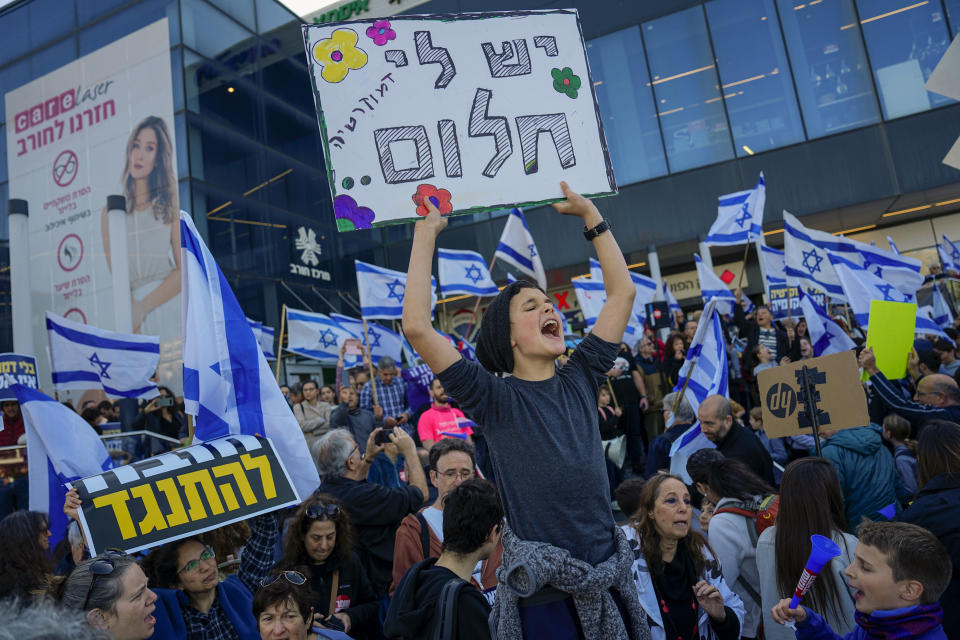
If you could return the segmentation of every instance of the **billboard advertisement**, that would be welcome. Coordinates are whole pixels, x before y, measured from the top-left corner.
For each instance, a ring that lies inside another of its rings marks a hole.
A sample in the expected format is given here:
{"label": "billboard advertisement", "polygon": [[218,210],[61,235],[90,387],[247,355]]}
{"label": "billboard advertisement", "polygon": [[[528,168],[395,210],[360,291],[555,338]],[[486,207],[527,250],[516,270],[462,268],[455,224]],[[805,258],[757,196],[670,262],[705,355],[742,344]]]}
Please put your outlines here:
{"label": "billboard advertisement", "polygon": [[[10,196],[29,202],[30,254],[30,285],[34,314],[40,318],[45,310],[101,329],[116,330],[110,266],[120,259],[129,261],[133,332],[160,337],[159,383],[181,392],[181,343],[179,213],[168,23],[165,18],[9,92],[4,96],[8,117],[7,148]],[[117,256],[110,251],[106,204],[108,194],[126,196],[128,256]],[[42,387],[51,384],[45,331],[34,329],[34,346]]]}

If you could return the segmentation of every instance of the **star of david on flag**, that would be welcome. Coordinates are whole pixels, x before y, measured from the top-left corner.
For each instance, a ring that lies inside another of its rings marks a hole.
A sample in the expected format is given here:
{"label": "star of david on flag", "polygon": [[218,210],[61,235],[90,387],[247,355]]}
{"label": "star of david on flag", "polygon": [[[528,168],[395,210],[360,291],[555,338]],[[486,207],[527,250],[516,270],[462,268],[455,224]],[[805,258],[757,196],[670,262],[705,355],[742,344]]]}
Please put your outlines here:
{"label": "star of david on flag", "polygon": [[452,250],[440,248],[438,252],[438,271],[441,293],[445,297],[453,295],[488,296],[495,296],[500,291],[493,281],[484,259],[478,252],[466,250]]}
{"label": "star of david on flag", "polygon": [[858,324],[866,330],[868,326],[871,300],[881,300],[899,302],[915,302],[914,297],[901,292],[892,285],[878,278],[868,270],[848,259],[828,251],[829,259],[839,278],[851,309],[854,313]]}
{"label": "star of david on flag", "polygon": [[837,237],[825,232],[807,228],[794,216],[784,210],[784,231],[785,245],[784,250],[785,274],[788,285],[806,287],[823,291],[833,298],[841,301],[845,301],[845,294],[838,277],[826,255],[827,250],[845,255],[855,251],[852,243],[843,238]]}
{"label": "star of david on flag", "polygon": [[721,196],[718,200],[718,210],[717,217],[705,239],[707,244],[713,246],[724,246],[745,244],[762,238],[762,222],[765,203],[765,183],[762,171],[758,181],[753,189],[738,192]]}
{"label": "star of david on flag", "polygon": [[45,319],[50,348],[50,355],[54,388],[58,390],[83,389],[101,389],[110,396],[137,398],[157,395],[156,383],[150,380],[156,372],[159,359],[159,337],[134,334],[124,334],[100,329],[64,318],[46,311]]}
{"label": "star of david on flag", "polygon": [[267,363],[256,337],[226,279],[196,229],[188,214],[181,212],[181,276],[183,307],[183,382],[185,411],[196,418],[195,439],[201,442],[232,434],[261,435],[272,441],[299,496],[308,496],[319,484],[319,477],[302,432]]}
{"label": "star of david on flag", "polygon": [[[376,365],[382,356],[390,356],[396,363],[400,363],[403,350],[403,340],[401,335],[373,321],[367,321],[367,336],[369,343],[368,347],[372,362]],[[331,313],[329,317],[363,342],[364,330],[362,320],[337,313]]]}
{"label": "star of david on flag", "polygon": [[[341,325],[334,319],[324,314],[295,309],[287,307],[286,312],[288,343],[284,350],[327,363],[334,363],[338,361],[340,348],[346,339],[362,337],[362,331],[359,337]],[[345,366],[354,366],[360,363],[360,358],[356,356],[345,357]]]}
{"label": "star of david on flag", "polygon": [[[400,319],[402,315],[402,307],[406,283],[406,273],[355,260],[356,276],[362,316],[368,319]],[[431,314],[437,302],[436,289],[436,278],[431,278]]]}

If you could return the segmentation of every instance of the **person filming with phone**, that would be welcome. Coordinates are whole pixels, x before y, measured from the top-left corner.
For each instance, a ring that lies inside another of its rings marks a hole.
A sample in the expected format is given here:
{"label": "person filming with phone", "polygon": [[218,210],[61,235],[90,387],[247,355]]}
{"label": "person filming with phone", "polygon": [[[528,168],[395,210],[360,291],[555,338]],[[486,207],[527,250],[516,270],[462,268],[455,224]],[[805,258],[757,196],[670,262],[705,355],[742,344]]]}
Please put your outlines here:
{"label": "person filming with phone", "polygon": [[[133,425],[134,430],[146,430],[172,438],[179,439],[185,423],[183,417],[177,410],[174,394],[168,387],[158,386],[159,395],[147,402],[141,409]],[[145,456],[151,456],[168,451],[172,448],[171,444],[157,438],[149,437],[145,445]]]}

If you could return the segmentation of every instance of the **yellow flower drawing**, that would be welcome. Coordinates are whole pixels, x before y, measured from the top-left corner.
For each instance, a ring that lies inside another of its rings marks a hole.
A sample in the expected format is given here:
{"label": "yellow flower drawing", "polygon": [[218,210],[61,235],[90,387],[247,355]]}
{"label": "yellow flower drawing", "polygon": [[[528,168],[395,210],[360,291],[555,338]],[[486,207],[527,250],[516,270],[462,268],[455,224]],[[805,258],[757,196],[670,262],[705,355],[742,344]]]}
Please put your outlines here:
{"label": "yellow flower drawing", "polygon": [[338,83],[345,78],[349,70],[356,70],[362,68],[367,62],[367,54],[361,49],[357,47],[358,35],[354,31],[347,29],[337,29],[332,33],[331,37],[320,41],[313,48],[313,57],[317,63],[323,65],[321,77],[329,83]]}

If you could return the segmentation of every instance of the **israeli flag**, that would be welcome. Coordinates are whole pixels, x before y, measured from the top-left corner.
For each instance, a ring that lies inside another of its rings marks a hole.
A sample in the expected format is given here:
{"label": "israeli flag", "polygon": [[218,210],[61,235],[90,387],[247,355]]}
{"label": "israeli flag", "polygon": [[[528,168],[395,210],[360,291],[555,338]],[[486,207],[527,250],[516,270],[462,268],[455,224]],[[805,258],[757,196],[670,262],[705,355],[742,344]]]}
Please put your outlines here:
{"label": "israeli flag", "polygon": [[[719,301],[711,298],[706,304],[684,363],[680,370],[677,384],[673,391],[682,392],[695,412],[707,397],[716,394],[729,398],[727,355],[722,324],[717,306]],[[689,483],[690,479],[686,472],[686,460],[697,450],[716,447],[702,433],[698,421],[671,445],[671,473],[679,475]]]}
{"label": "israeli flag", "polygon": [[957,264],[954,263],[950,254],[941,244],[936,244],[942,267],[945,272],[949,270],[956,272],[960,271]]}
{"label": "israeli flag", "polygon": [[[353,333],[325,314],[310,312],[286,307],[287,321],[288,343],[285,349],[290,352],[326,363],[334,363],[338,361],[340,349],[346,339],[353,338],[362,338],[362,326],[359,336]],[[355,366],[359,361],[356,355],[344,359],[346,366]],[[351,360],[350,364],[346,363],[347,359]]]}
{"label": "israeli flag", "polygon": [[932,308],[933,314],[931,318],[935,324],[942,328],[952,327],[954,322],[954,317],[950,307],[942,293],[939,286],[935,283],[934,286],[932,300]]}
{"label": "israeli flag", "polygon": [[785,270],[785,255],[783,251],[761,244],[760,247],[760,258],[763,264],[765,277],[767,282],[768,288],[773,288],[786,286],[787,280]]}
{"label": "israeli flag", "polygon": [[954,242],[949,239],[944,233],[942,236],[944,242],[943,245],[950,258],[950,263],[954,266],[950,267],[954,270],[960,271],[960,251]]}
{"label": "israeli flag", "polygon": [[275,328],[265,325],[261,325],[261,332],[258,338],[258,342],[264,355],[267,360],[276,360],[275,345]]}
{"label": "israeli flag", "polygon": [[698,254],[694,254],[701,291],[701,296],[705,303],[713,299],[717,301],[717,308],[720,313],[732,316],[736,302],[736,296],[712,269],[706,266]]}
{"label": "israeli flag", "polygon": [[789,285],[807,287],[822,291],[839,301],[846,301],[843,287],[827,255],[827,251],[841,254],[848,254],[854,250],[849,241],[821,231],[806,228],[797,218],[784,210],[785,250],[785,274]]}
{"label": "israeli flag", "polygon": [[183,323],[183,381],[185,410],[196,418],[195,438],[202,442],[231,434],[260,435],[271,439],[290,476],[298,496],[308,496],[319,484],[319,477],[302,432],[279,388],[260,347],[227,281],[201,238],[188,214],[181,212],[181,231]]}
{"label": "israeli flag", "polygon": [[589,257],[589,264],[590,278],[598,282],[603,282],[602,268],[599,260],[593,257]]}
{"label": "israeli flag", "polygon": [[717,216],[704,241],[711,246],[724,246],[745,244],[763,238],[762,221],[765,203],[765,183],[762,171],[758,181],[753,189],[720,196]]}
{"label": "israeli flag", "polygon": [[582,314],[589,330],[594,325],[601,309],[606,300],[606,296],[604,284],[587,277],[579,277],[571,281],[573,285],[575,294]]}
{"label": "israeli flag", "polygon": [[676,311],[682,313],[682,309],[669,287],[668,283],[664,281],[662,284],[662,288],[664,299],[668,304],[668,308],[671,316],[671,326],[673,323],[673,315]]}
{"label": "israeli flag", "polygon": [[275,360],[276,356],[274,352],[274,328],[264,325],[260,322],[247,318],[247,320],[261,349],[268,360]]}
{"label": "israeli flag", "polygon": [[507,278],[508,284],[510,283],[517,282],[517,278],[510,272],[508,270],[507,274]]}
{"label": "israeli flag", "polygon": [[77,413],[41,392],[16,383],[10,387],[20,405],[24,420],[28,460],[29,509],[48,514],[51,537],[51,550],[64,536],[69,520],[62,511],[68,483],[113,468],[113,463],[103,443],[95,431]]}
{"label": "israeli flag", "polygon": [[155,336],[116,333],[69,320],[47,311],[45,317],[49,342],[53,384],[56,390],[85,389],[100,389],[112,396],[131,398],[157,395],[156,383],[150,380],[155,375],[159,358],[159,338]]}
{"label": "israeli flag", "polygon": [[438,249],[438,271],[441,293],[444,297],[460,294],[475,296],[496,296],[500,291],[492,279],[488,268],[482,256],[478,252],[466,250],[458,250]]}
{"label": "israeli flag", "polygon": [[[399,334],[372,321],[367,321],[367,337],[371,359],[374,364],[378,363],[381,357],[387,356],[393,359],[396,363],[400,362],[403,349],[403,339]],[[331,313],[330,318],[363,342],[364,331],[362,320],[336,313]]]}
{"label": "israeli flag", "polygon": [[896,255],[901,255],[901,253],[890,236],[886,237],[891,251]]}
{"label": "israeli flag", "polygon": [[[856,252],[856,257],[861,265],[879,278],[893,285],[904,294],[915,296],[916,292],[923,284],[924,278],[921,274],[922,262],[917,259],[905,256],[870,245],[852,240],[847,240]],[[854,260],[854,255],[849,257]]]}
{"label": "israeli flag", "polygon": [[502,233],[494,257],[503,260],[531,278],[544,290],[548,287],[542,262],[523,214],[519,208],[513,208]]}
{"label": "israeli flag", "polygon": [[856,344],[805,291],[801,288],[799,292],[800,307],[803,316],[806,321],[813,351],[815,357],[838,353],[856,348]]}
{"label": "israeli flag", "polygon": [[882,280],[866,269],[852,261],[828,251],[827,255],[842,285],[847,300],[860,326],[865,329],[868,327],[871,300],[879,300],[910,303],[915,301],[914,296],[902,293],[896,287]]}
{"label": "israeli flag", "polygon": [[[402,308],[406,284],[407,274],[402,272],[355,260],[357,282],[361,308],[361,315],[368,319],[400,319],[402,315]],[[431,276],[431,316],[437,301],[436,291],[436,279]]]}
{"label": "israeli flag", "polygon": [[[628,324],[627,334],[638,339],[642,337],[646,315],[646,304],[654,301],[658,286],[658,282],[644,275],[630,271],[630,275],[635,287],[636,293],[630,320]],[[589,261],[590,273],[590,280],[596,283],[603,283],[603,276],[599,260],[591,257]]]}

